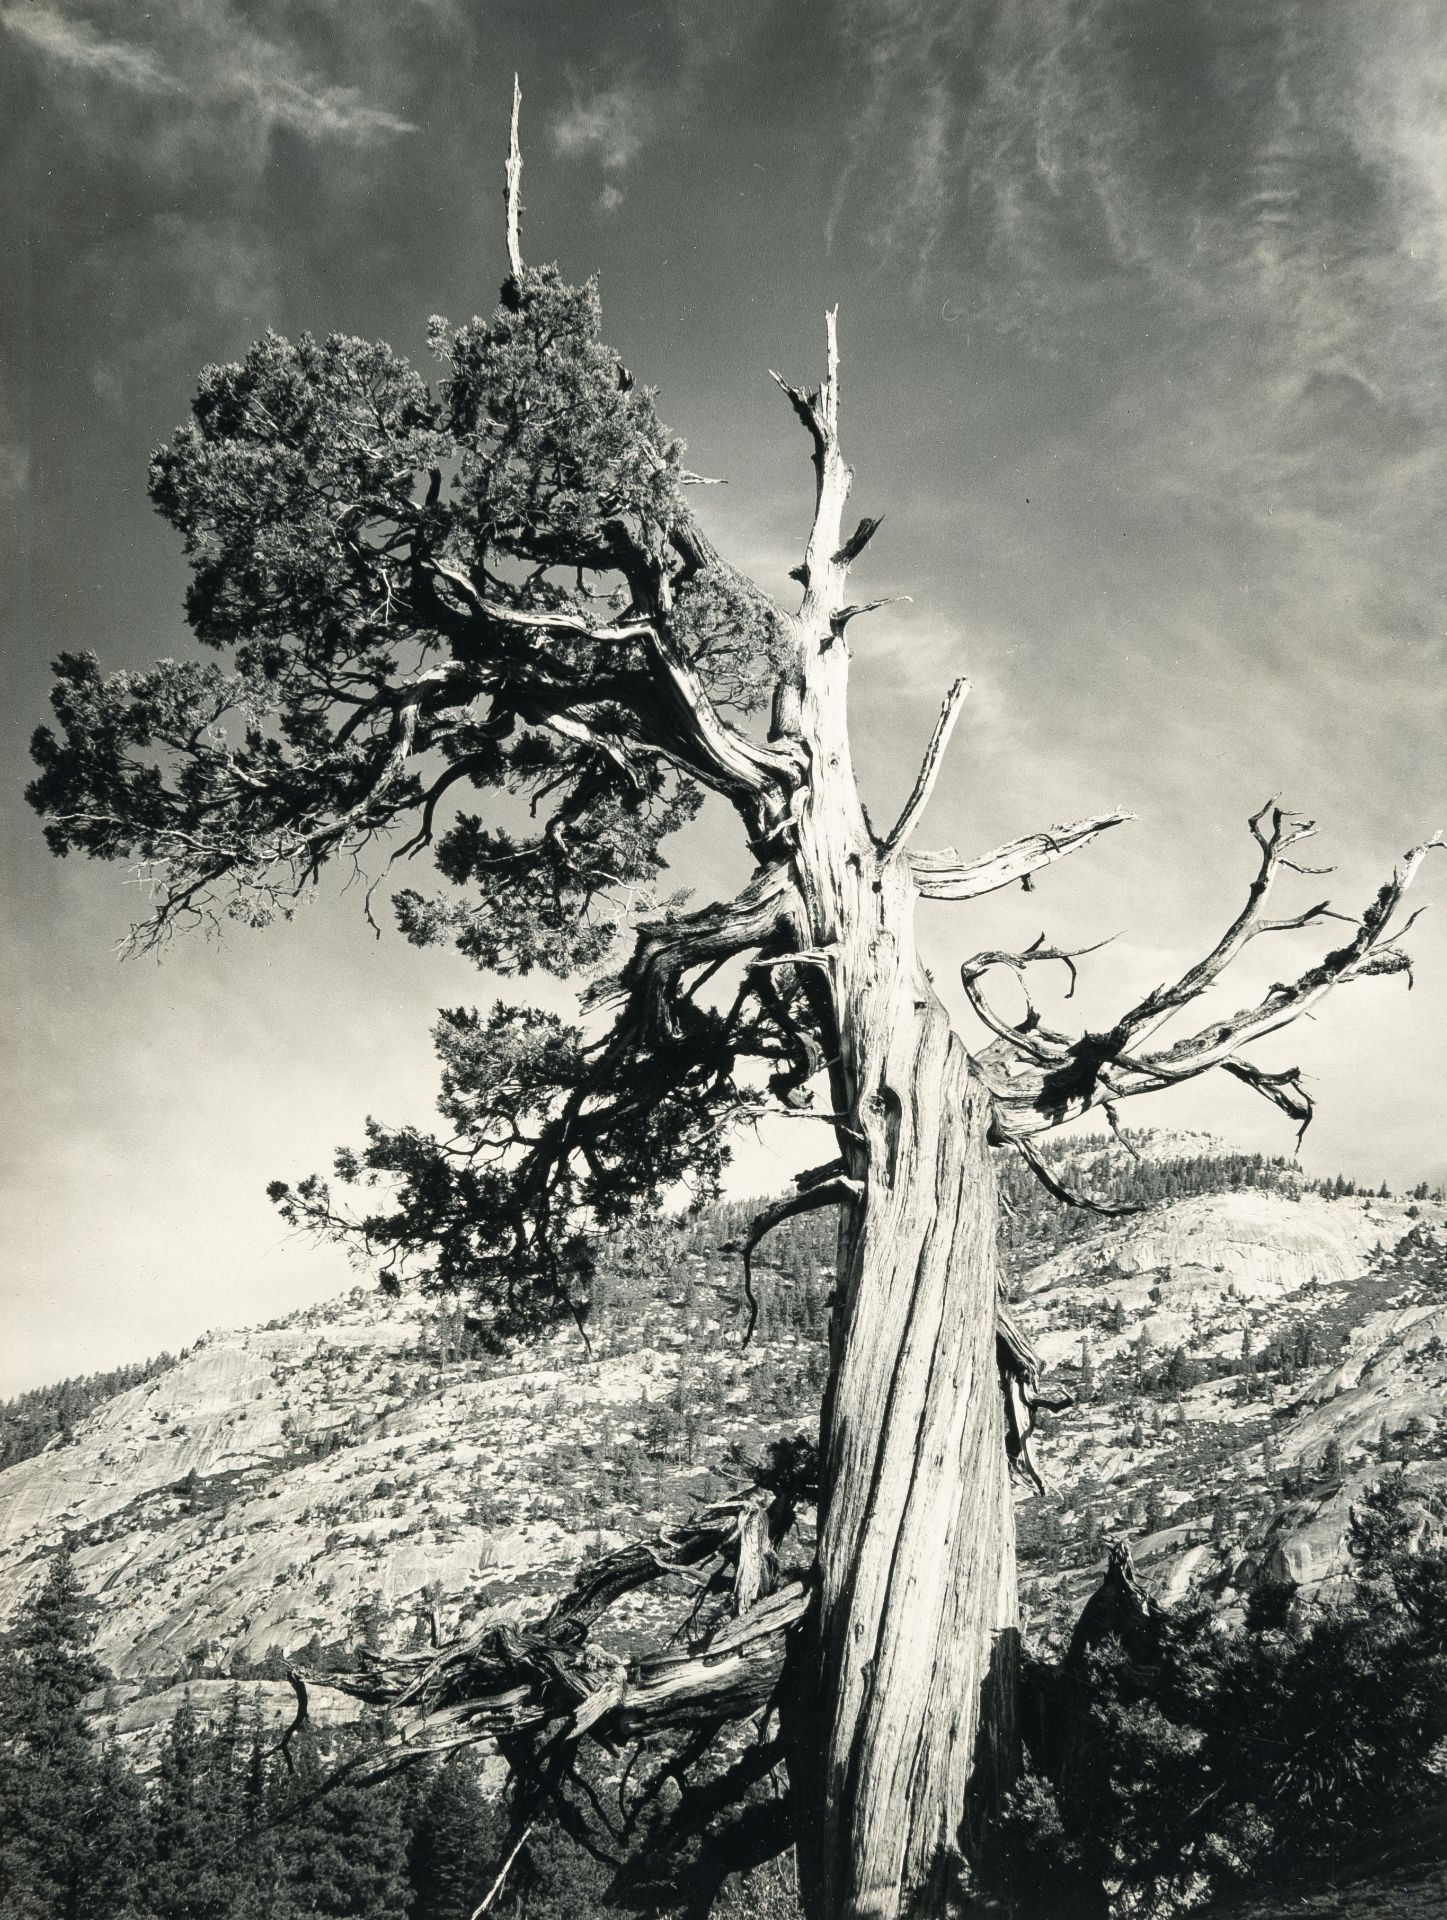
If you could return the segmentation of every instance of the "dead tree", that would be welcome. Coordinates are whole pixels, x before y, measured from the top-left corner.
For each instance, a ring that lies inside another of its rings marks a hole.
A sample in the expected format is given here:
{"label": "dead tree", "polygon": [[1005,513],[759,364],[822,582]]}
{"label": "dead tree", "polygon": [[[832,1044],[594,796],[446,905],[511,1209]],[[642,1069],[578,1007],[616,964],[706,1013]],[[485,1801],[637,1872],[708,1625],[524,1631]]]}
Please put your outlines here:
{"label": "dead tree", "polygon": [[[1001,1304],[995,1156],[1017,1151],[1051,1184],[1039,1137],[1077,1116],[1221,1067],[1305,1126],[1312,1110],[1298,1074],[1257,1067],[1243,1052],[1351,979],[1409,971],[1394,918],[1430,842],[1409,852],[1358,918],[1318,905],[1269,917],[1270,894],[1313,827],[1270,803],[1251,822],[1260,860],[1242,908],[1210,954],[1099,1033],[1072,1036],[998,1010],[989,977],[1078,957],[1049,943],[966,958],[961,978],[991,1041],[973,1050],[953,1027],[915,946],[918,900],[970,901],[1033,877],[1128,817],[1118,811],[1041,830],[981,854],[920,850],[917,836],[968,687],[950,686],[906,804],[887,830],[870,822],[855,782],[846,707],[850,625],[873,609],[850,585],[879,520],[849,524],[838,333],[830,312],[818,385],[777,380],[808,442],[815,496],[793,610],[780,609],[719,555],[691,512],[682,449],[600,335],[596,294],[523,262],[516,114],[506,197],[510,274],[494,317],[432,332],[445,374],[434,390],[384,346],[266,337],[241,365],[207,371],[189,422],[154,461],[152,496],[188,543],[192,627],[232,664],[176,663],[106,679],[90,655],[64,659],[32,792],[54,849],[134,862],[154,889],[141,943],[224,912],[254,923],[284,912],[324,869],[393,834],[393,858],[430,850],[453,895],[397,894],[401,927],[414,942],[447,938],[494,970],[596,971],[621,932],[632,956],[591,994],[615,1016],[601,1033],[514,1006],[442,1016],[444,1137],[378,1127],[338,1172],[383,1197],[352,1214],[320,1179],[275,1191],[293,1221],[366,1241],[386,1276],[468,1289],[499,1332],[588,1309],[589,1236],[686,1177],[708,1190],[736,1122],[776,1105],[815,1112],[833,1144],[785,1211],[838,1208],[841,1246],[817,1464],[817,1554],[787,1570],[795,1490],[739,1499],[595,1569],[529,1633],[493,1626],[436,1652],[369,1666],[352,1684],[397,1711],[411,1751],[496,1740],[515,1763],[521,1833],[550,1799],[586,1843],[622,1855],[632,1828],[587,1801],[573,1764],[583,1743],[664,1742],[678,1837],[733,1865],[794,1840],[807,1910],[819,1920],[939,1914],[1014,1763],[1015,1572],[1010,1456],[1027,1470],[1038,1366]],[[755,864],[738,897],[691,910],[646,908],[666,839],[706,790],[730,803]],[[1254,938],[1345,918],[1341,945],[1252,1005],[1176,1039],[1163,1036]],[[689,1646],[625,1666],[599,1650],[592,1630],[621,1593],[672,1580],[694,1614]],[[782,1760],[788,1802],[728,1819],[730,1802]],[[486,825],[465,799],[501,790],[519,797]]]}

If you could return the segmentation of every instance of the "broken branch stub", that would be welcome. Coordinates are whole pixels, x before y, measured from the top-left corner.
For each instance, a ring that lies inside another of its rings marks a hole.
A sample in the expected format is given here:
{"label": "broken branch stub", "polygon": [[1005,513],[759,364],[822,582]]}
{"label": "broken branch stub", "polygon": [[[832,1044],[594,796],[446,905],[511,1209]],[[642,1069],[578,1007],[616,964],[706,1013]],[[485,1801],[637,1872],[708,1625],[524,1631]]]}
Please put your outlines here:
{"label": "broken branch stub", "polygon": [[1124,811],[1115,811],[1028,835],[967,862],[953,848],[909,854],[911,873],[921,897],[944,901],[970,900],[1016,882],[1028,884],[1032,875],[1083,846],[1111,827],[1131,820],[1136,816]]}

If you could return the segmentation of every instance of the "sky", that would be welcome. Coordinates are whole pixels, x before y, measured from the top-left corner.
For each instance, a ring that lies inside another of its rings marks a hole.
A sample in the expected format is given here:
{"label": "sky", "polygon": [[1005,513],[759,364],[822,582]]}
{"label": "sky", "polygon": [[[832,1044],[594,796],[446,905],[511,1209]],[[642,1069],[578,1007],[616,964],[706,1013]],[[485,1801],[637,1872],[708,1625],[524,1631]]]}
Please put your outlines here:
{"label": "sky", "polygon": [[[1417,0],[730,0],[601,5],[549,0],[0,0],[0,639],[5,998],[0,1393],[185,1344],[206,1328],[268,1318],[356,1281],[340,1254],[289,1237],[264,1198],[265,1182],[321,1168],[366,1116],[428,1118],[434,1009],[509,991],[456,958],[369,935],[357,900],[325,887],[291,925],[118,962],[138,896],[123,868],[51,859],[20,796],[55,654],[89,646],[112,668],[188,653],[180,545],[145,500],[147,456],[182,420],[201,366],[238,357],[264,328],[383,337],[422,365],[427,316],[488,312],[504,272],[500,167],[514,70],[523,82],[525,253],[601,279],[606,331],[717,487],[695,497],[716,542],[789,604],[812,498],[804,438],[766,373],[818,378],[825,307],[840,303],[844,438],[859,510],[886,518],[858,573],[870,596],[911,595],[851,630],[856,758],[877,818],[907,792],[946,683],[965,672],[974,687],[921,838],[968,852],[1119,804],[1139,817],[1003,901],[921,909],[921,942],[943,987],[974,950],[1033,939],[1115,941],[1089,963],[1071,1018],[1095,1026],[1205,950],[1237,909],[1254,866],[1245,818],[1272,793],[1318,820],[1334,899],[1359,911],[1405,848],[1447,821],[1443,672],[1447,606],[1447,9]],[[1363,981],[1257,1058],[1306,1066],[1319,1113],[1301,1153],[1305,1168],[1403,1184],[1447,1174],[1447,852],[1418,878],[1417,983]],[[1290,1124],[1222,1075],[1129,1109],[1134,1124],[1209,1127],[1251,1149],[1290,1152]],[[679,878],[704,898],[744,872],[734,822],[711,811],[680,849]],[[796,1128],[745,1142],[733,1179],[742,1192],[781,1187],[800,1152]],[[1321,950],[1306,933],[1259,944],[1230,1004]]]}

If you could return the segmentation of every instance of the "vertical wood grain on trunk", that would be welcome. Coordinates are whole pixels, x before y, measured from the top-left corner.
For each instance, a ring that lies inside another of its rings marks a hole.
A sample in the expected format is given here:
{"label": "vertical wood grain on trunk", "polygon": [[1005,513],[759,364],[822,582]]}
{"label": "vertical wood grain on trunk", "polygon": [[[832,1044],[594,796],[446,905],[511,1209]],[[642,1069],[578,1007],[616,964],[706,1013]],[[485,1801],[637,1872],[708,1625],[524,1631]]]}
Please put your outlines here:
{"label": "vertical wood grain on trunk", "polygon": [[825,1744],[824,1909],[832,1916],[885,1916],[910,1911],[917,1894],[936,1907],[950,1863],[969,1842],[963,1830],[973,1773],[1008,1728],[989,1724],[1008,1709],[998,1636],[1013,1633],[1016,1616],[1013,1531],[995,1350],[995,1200],[981,1097],[970,1084],[963,1050],[937,1011],[899,1033],[879,1100],[895,1179],[870,1197],[848,1279],[838,1365],[823,1438],[828,1499],[821,1525],[821,1636],[817,1666],[829,1713]]}
{"label": "vertical wood grain on trunk", "polygon": [[[906,1914],[939,1915],[962,1858],[976,1851],[979,1802],[1011,1764],[1016,1605],[1013,1524],[995,1347],[997,1189],[987,1139],[988,1101],[913,950],[913,890],[903,861],[888,861],[855,888],[836,888],[833,920],[841,1089],[862,1139],[849,1155],[866,1191],[841,1272],[831,1381],[822,1430],[818,1634],[803,1664],[791,1770],[806,1813],[799,1823],[806,1902],[820,1920],[890,1920]],[[837,878],[849,861],[822,863]]]}
{"label": "vertical wood grain on trunk", "polygon": [[838,448],[839,367],[834,317],[828,316],[826,381],[817,396],[785,388],[814,437],[818,498],[804,563],[794,668],[775,698],[775,733],[800,741],[809,771],[793,826],[791,874],[802,907],[801,944],[826,960],[833,1025],[832,1106],[847,1122],[840,1139],[847,1174],[863,1189],[842,1245],[822,1434],[818,1605],[809,1642],[795,1651],[787,1734],[803,1897],[813,1920],[892,1920],[945,1914],[948,1886],[976,1844],[974,1807],[1011,1763],[1016,1606],[1013,1524],[996,1353],[997,1195],[988,1142],[989,1102],[917,956],[913,924],[917,896],[906,845],[964,686],[957,682],[901,825],[882,842],[865,817],[852,770],[844,593],[852,543],[841,542],[841,515],[851,479]]}

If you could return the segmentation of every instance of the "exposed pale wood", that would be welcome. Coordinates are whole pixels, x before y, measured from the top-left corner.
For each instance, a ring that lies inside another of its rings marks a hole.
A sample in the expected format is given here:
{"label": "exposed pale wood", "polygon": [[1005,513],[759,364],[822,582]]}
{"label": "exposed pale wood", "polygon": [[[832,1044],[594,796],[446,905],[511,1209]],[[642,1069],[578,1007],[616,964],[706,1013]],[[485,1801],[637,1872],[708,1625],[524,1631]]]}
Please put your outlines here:
{"label": "exposed pale wood", "polygon": [[509,152],[506,168],[505,204],[507,247],[513,281],[521,283],[525,271],[521,249],[521,178],[523,165],[520,144],[520,121],[521,93],[519,77],[515,74],[511,115]]}
{"label": "exposed pale wood", "polygon": [[[1079,957],[1040,943],[1020,954],[988,953],[963,964],[961,976],[969,1002],[997,1038],[978,1060],[994,1095],[997,1139],[1020,1141],[1100,1106],[1112,1107],[1123,1098],[1159,1090],[1220,1067],[1295,1119],[1303,1135],[1315,1108],[1296,1067],[1272,1072],[1241,1056],[1242,1050],[1310,1013],[1333,989],[1355,979],[1411,973],[1410,958],[1400,943],[1416,916],[1392,926],[1405,893],[1428,854],[1445,843],[1440,831],[1408,851],[1359,917],[1336,915],[1323,903],[1295,916],[1267,921],[1261,911],[1286,849],[1314,830],[1268,803],[1249,823],[1263,855],[1245,905],[1207,956],[1171,986],[1155,989],[1105,1032],[1075,1037],[1050,1029],[1030,1010],[1025,1021],[1013,1024],[993,1006],[981,986],[987,969],[1002,965],[1020,976],[1035,962]],[[1353,936],[1292,980],[1275,982],[1261,999],[1167,1046],[1143,1051],[1137,1041],[1199,998],[1252,938],[1260,934],[1313,924],[1328,916],[1353,925]]]}
{"label": "exposed pale wood", "polygon": [[529,1820],[518,1833],[482,1900],[472,1913],[471,1920],[477,1920],[492,1908],[495,1901],[503,1889],[514,1864],[535,1829],[536,1820]]}
{"label": "exposed pale wood", "polygon": [[1133,819],[1133,813],[1115,811],[1028,835],[967,862],[952,848],[910,854],[910,866],[921,896],[934,900],[961,901],[975,898],[1006,886],[1028,880],[1030,876],[1080,848],[1111,827]]}
{"label": "exposed pale wood", "polygon": [[943,757],[960,711],[970,691],[970,682],[959,676],[949,687],[913,788],[895,825],[885,840],[883,851],[888,855],[905,843],[915,829],[931,795],[943,761]]}
{"label": "exposed pale wood", "polygon": [[[839,448],[838,337],[831,323],[822,396],[787,390],[814,443],[816,514],[805,556],[790,719],[809,746],[811,777],[789,861],[806,919],[804,945],[830,957],[819,977],[838,1037],[830,1090],[843,1173],[864,1189],[847,1216],[831,1337],[832,1380],[821,1442],[818,1611],[784,1723],[805,1909],[816,1920],[877,1920],[943,1912],[949,1865],[970,1849],[971,1786],[1007,1777],[1013,1737],[1014,1530],[996,1344],[995,1184],[988,1143],[989,1101],[914,950],[915,885],[906,861],[881,850],[864,819],[853,777],[847,717],[847,649],[835,642],[846,583],[839,527],[849,479]],[[953,696],[909,815],[924,803],[962,687]]]}
{"label": "exposed pale wood", "polygon": [[[812,1587],[793,1574],[771,1591],[770,1554],[775,1530],[793,1524],[790,1500],[751,1490],[702,1511],[691,1524],[614,1553],[579,1574],[572,1587],[542,1619],[520,1626],[503,1616],[489,1616],[467,1633],[425,1653],[377,1656],[351,1674],[289,1674],[298,1700],[297,1718],[283,1739],[286,1746],[308,1714],[308,1687],[328,1686],[388,1710],[393,1731],[383,1743],[333,1778],[376,1779],[423,1758],[463,1746],[532,1739],[572,1747],[585,1737],[604,1741],[649,1739],[678,1728],[711,1727],[755,1713],[774,1699],[783,1671],[787,1637],[813,1605]],[[618,1599],[671,1576],[706,1585],[716,1572],[734,1597],[733,1616],[685,1652],[664,1651],[627,1661],[590,1641],[589,1632]]]}

